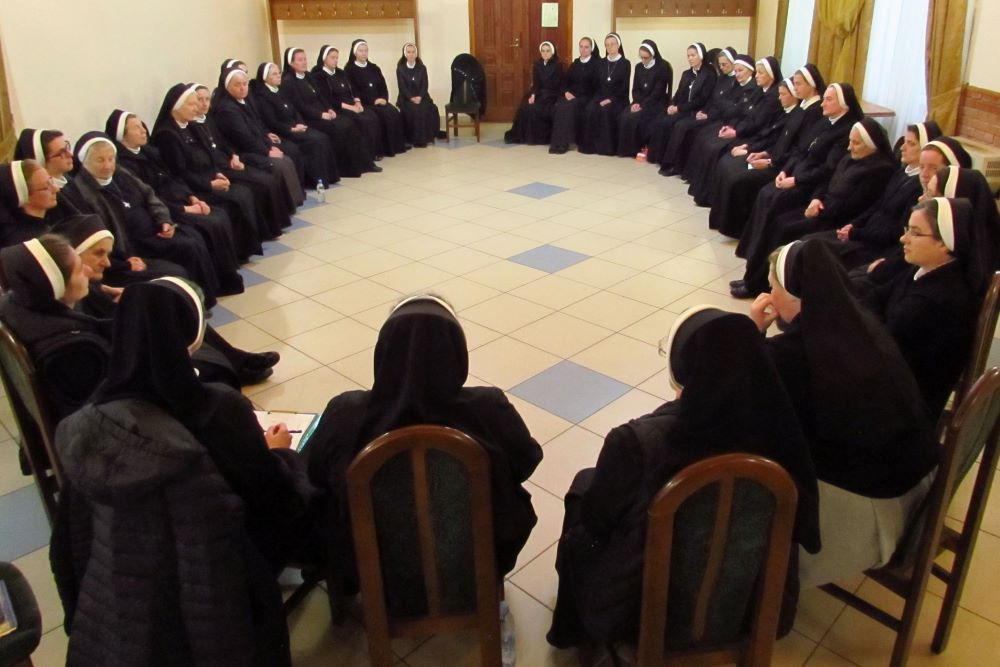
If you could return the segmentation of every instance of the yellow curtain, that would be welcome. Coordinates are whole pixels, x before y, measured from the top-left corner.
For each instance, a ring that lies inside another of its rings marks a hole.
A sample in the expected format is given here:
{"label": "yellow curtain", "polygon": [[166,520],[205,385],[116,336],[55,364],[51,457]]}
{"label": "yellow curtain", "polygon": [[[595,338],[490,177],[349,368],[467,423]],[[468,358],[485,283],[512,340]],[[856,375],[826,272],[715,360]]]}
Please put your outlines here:
{"label": "yellow curtain", "polygon": [[17,137],[15,131],[6,77],[2,45],[0,45],[0,162],[7,162],[13,154]]}
{"label": "yellow curtain", "polygon": [[778,5],[776,21],[776,27],[774,56],[780,62],[782,55],[786,29],[789,0],[778,0]]}
{"label": "yellow curtain", "polygon": [[853,85],[860,98],[862,94],[874,0],[816,0],[809,52],[809,61],[817,65],[828,83],[845,82]]}
{"label": "yellow curtain", "polygon": [[945,134],[952,134],[956,130],[959,105],[962,87],[963,52],[968,4],[967,0],[931,0],[929,6],[927,48],[927,60],[928,117],[936,121]]}

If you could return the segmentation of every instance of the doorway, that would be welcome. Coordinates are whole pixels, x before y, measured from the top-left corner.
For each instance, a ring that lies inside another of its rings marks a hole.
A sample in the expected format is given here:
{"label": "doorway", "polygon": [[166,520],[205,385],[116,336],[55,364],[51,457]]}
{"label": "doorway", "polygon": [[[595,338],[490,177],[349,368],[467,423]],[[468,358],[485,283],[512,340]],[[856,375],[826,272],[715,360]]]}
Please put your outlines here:
{"label": "doorway", "polygon": [[[494,122],[510,122],[525,93],[531,85],[531,67],[538,57],[537,47],[543,40],[554,43],[565,68],[571,63],[575,53],[572,37],[572,0],[558,0],[554,2],[539,0],[469,0],[470,28],[470,40],[473,55],[481,62],[485,70],[487,89],[487,112],[483,120]],[[558,4],[558,27],[542,27],[543,4],[550,12]]]}

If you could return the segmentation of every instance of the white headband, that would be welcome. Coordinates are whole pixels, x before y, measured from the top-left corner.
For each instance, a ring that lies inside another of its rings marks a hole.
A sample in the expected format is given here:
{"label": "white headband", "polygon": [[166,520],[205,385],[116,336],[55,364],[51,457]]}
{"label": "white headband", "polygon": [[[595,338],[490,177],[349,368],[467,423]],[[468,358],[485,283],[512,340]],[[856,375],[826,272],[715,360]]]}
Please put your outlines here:
{"label": "white headband", "polygon": [[541,50],[541,48],[547,44],[549,45],[553,52],[553,54],[555,53],[556,49],[553,43],[549,41],[544,41],[540,43],[539,48],[539,53]]}
{"label": "white headband", "polygon": [[954,151],[946,143],[936,140],[934,140],[927,143],[923,148],[934,147],[942,152],[949,163],[949,165],[959,166],[959,161]]}
{"label": "white headband", "polygon": [[234,66],[240,60],[236,59],[230,59],[225,61],[224,69],[227,69]]}
{"label": "white headband", "polygon": [[176,111],[180,109],[186,101],[191,94],[195,93],[199,85],[200,84],[192,84],[182,92],[178,99],[173,106],[173,110]]}
{"label": "white headband", "polygon": [[938,203],[937,227],[942,241],[949,251],[955,252],[955,236],[953,214],[950,202],[947,198],[942,197],[938,197],[933,200]]}
{"label": "white headband", "polygon": [[291,66],[295,55],[297,51],[302,51],[302,49],[297,47],[292,47],[287,50],[286,57],[285,57],[287,65]]}
{"label": "white headband", "polygon": [[135,115],[130,112],[123,110],[116,125],[115,140],[119,141],[123,140],[127,120],[130,115]]}
{"label": "white headband", "polygon": [[796,71],[801,74],[812,87],[815,88],[816,86],[816,81],[811,73],[808,68],[803,67]]}
{"label": "white headband", "polygon": [[192,287],[185,281],[179,278],[172,276],[166,276],[155,279],[153,282],[167,282],[177,286],[190,297],[195,306],[198,316],[198,332],[194,341],[187,346],[188,352],[192,353],[201,347],[203,340],[206,326],[205,321],[204,308],[201,299]]}
{"label": "white headband", "polygon": [[352,48],[352,53],[356,56],[358,48],[363,45],[367,46],[367,42],[363,40],[359,40]]}
{"label": "white headband", "polygon": [[102,229],[93,233],[74,248],[75,252],[79,254],[85,251],[103,239],[110,239],[114,242],[114,236],[108,229]]}
{"label": "white headband", "polygon": [[694,48],[696,51],[700,59],[704,59],[704,53],[703,49],[699,43],[691,43],[688,48]]}
{"label": "white headband", "polygon": [[272,68],[280,70],[276,63],[272,63],[270,62],[266,64],[266,65],[264,73],[264,78],[266,79],[268,75],[269,77],[270,69]]}
{"label": "white headband", "polygon": [[829,86],[834,89],[837,96],[838,103],[840,104],[841,108],[847,108],[848,106],[845,100],[843,90],[839,83],[834,83]]}
{"label": "white headband", "polygon": [[640,48],[648,51],[651,56],[655,56],[656,54],[655,50],[651,42],[645,40],[640,43]]}
{"label": "white headband", "polygon": [[448,311],[451,315],[457,319],[457,316],[451,305],[450,305],[443,299],[434,295],[428,294],[417,294],[405,298],[393,307],[391,314],[394,313],[404,306],[415,301],[425,300],[426,301],[433,301]]}
{"label": "white headband", "polygon": [[861,122],[856,122],[853,127],[853,129],[857,130],[863,142],[871,149],[875,149],[876,145],[868,131]]}
{"label": "white headband", "polygon": [[25,205],[29,199],[30,193],[28,185],[24,175],[22,166],[24,161],[18,161],[10,162],[9,167],[17,198],[18,209]]}
{"label": "white headband", "polygon": [[943,189],[943,196],[947,198],[955,198],[956,194],[959,177],[959,167],[950,165],[947,179]]}
{"label": "white headband", "polygon": [[325,63],[325,61],[331,51],[335,50],[333,46],[325,46],[322,51],[321,56],[321,61]]}
{"label": "white headband", "polygon": [[792,247],[801,242],[802,241],[796,240],[782,247],[779,252],[776,262],[775,269],[775,275],[780,285],[787,291],[786,282],[786,275],[785,277],[787,259]]}
{"label": "white headband", "polygon": [[752,72],[755,70],[754,64],[751,60],[738,57],[734,61],[734,65],[741,65]]}
{"label": "white headband", "polygon": [[77,158],[80,162],[84,162],[89,151],[95,144],[102,143],[106,143],[111,146],[115,154],[117,154],[117,149],[114,143],[109,139],[105,137],[93,137],[84,143],[77,151]]}
{"label": "white headband", "polygon": [[799,99],[797,93],[795,89],[794,83],[791,77],[783,79],[783,83],[785,83],[787,88],[794,98]]}
{"label": "white headband", "polygon": [[233,77],[239,75],[248,76],[241,69],[235,68],[226,75],[224,82],[224,88],[228,86]]}
{"label": "white headband", "polygon": [[735,62],[736,57],[734,53],[728,48],[723,48],[718,55],[725,56],[731,62]]}
{"label": "white headband", "polygon": [[774,75],[769,59],[763,58],[758,60],[756,64],[764,65],[763,66],[767,72],[773,79]]}
{"label": "white headband", "polygon": [[667,336],[663,348],[667,359],[666,363],[668,374],[668,381],[672,388],[676,391],[683,387],[677,380],[674,374],[674,370],[670,363],[671,350],[677,334],[682,325],[689,319],[698,313],[707,310],[717,308],[715,306],[704,304],[690,307],[677,317],[672,324]]}
{"label": "white headband", "polygon": [[928,143],[929,139],[926,127],[924,123],[918,123],[914,125],[916,126],[918,138],[918,142],[922,147]]}
{"label": "white headband", "polygon": [[613,33],[609,33],[606,37],[605,40],[606,42],[607,38],[611,37],[615,39],[620,49],[622,45],[622,42],[620,37],[617,33],[611,32]]}
{"label": "white headband", "polygon": [[32,136],[32,143],[35,160],[39,162],[42,167],[46,167],[46,158],[43,145],[42,144],[41,137],[43,130],[34,130]]}
{"label": "white headband", "polygon": [[65,281],[62,272],[57,264],[38,239],[32,239],[23,243],[43,271],[51,287],[54,299],[59,300],[65,295]]}

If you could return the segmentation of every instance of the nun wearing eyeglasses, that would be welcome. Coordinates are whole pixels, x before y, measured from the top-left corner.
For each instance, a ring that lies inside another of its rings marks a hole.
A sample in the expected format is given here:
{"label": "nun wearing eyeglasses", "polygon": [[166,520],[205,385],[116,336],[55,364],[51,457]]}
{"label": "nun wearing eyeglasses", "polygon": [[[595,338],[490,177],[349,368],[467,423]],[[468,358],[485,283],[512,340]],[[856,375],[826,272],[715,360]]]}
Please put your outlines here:
{"label": "nun wearing eyeglasses", "polygon": [[597,67],[597,89],[585,108],[583,124],[579,137],[578,151],[585,153],[613,156],[617,154],[618,127],[617,122],[622,111],[628,106],[629,96],[629,82],[631,74],[631,64],[623,54],[623,46],[621,38],[617,33],[609,33],[604,40],[605,57],[601,59]]}
{"label": "nun wearing eyeglasses", "polygon": [[440,110],[429,95],[429,79],[427,69],[419,55],[416,45],[408,42],[403,46],[401,55],[396,67],[396,77],[398,89],[397,105],[402,114],[408,142],[417,147],[424,147],[433,143],[436,137],[442,132]]}
{"label": "nun wearing eyeglasses", "polygon": [[323,520],[327,574],[345,594],[357,590],[357,576],[352,544],[345,472],[357,453],[377,437],[392,430],[416,424],[435,424],[459,429],[474,438],[489,454],[497,572],[501,576],[511,571],[536,521],[530,493],[522,486],[542,459],[542,450],[502,391],[492,387],[467,387],[468,351],[465,335],[452,307],[440,297],[425,294],[405,298],[393,307],[379,334],[374,351],[374,380],[371,391],[348,391],[330,400],[307,447],[310,479],[327,493]]}
{"label": "nun wearing eyeglasses", "polygon": [[48,173],[38,162],[32,159],[26,159],[0,165],[0,244],[0,248],[17,244],[39,236],[48,231],[53,223],[50,213],[57,205],[57,190]]}
{"label": "nun wearing eyeglasses", "polygon": [[72,147],[62,132],[57,130],[24,128],[19,134],[14,153],[13,160],[34,160],[45,169],[51,179],[57,195],[57,206],[46,215],[49,219],[55,220],[79,213],[72,202],[59,196],[59,192],[69,183],[74,168]]}
{"label": "nun wearing eyeglasses", "polygon": [[618,157],[636,157],[647,144],[651,135],[651,123],[662,111],[669,99],[669,90],[672,86],[672,69],[669,63],[662,58],[654,41],[646,38],[640,45],[638,54],[640,62],[636,63],[632,87],[632,103],[619,117]]}
{"label": "nun wearing eyeglasses", "polygon": [[388,157],[404,152],[409,148],[406,139],[402,116],[399,110],[389,102],[389,94],[386,80],[380,68],[368,59],[369,53],[368,43],[363,38],[352,41],[351,50],[345,70],[351,82],[352,87],[361,105],[374,111],[379,120],[381,128],[381,140],[379,154]]}
{"label": "nun wearing eyeglasses", "polygon": [[[682,469],[703,459],[725,453],[742,452],[766,457],[785,467],[797,485],[798,497],[794,541],[811,553],[819,550],[817,483],[814,468],[790,398],[754,324],[746,316],[699,305],[678,316],[660,350],[668,357],[668,370],[677,398],[608,432],[595,467],[578,472],[565,498],[566,512],[556,559],[560,585],[548,641],[558,647],[635,641],[638,633],[648,506],[665,484]],[[677,596],[681,611],[696,597],[700,574],[680,567],[671,573],[671,601]],[[743,628],[747,597],[731,592],[732,598],[718,604],[721,615],[711,623],[738,633]],[[784,598],[782,631],[787,633],[794,615],[797,596],[795,573],[791,568]],[[682,531],[684,542],[698,542],[698,525],[679,522],[675,530]],[[682,611],[670,621],[683,629],[692,621],[687,612]]]}
{"label": "nun wearing eyeglasses", "polygon": [[552,42],[544,41],[539,45],[539,58],[532,67],[532,85],[516,112],[512,127],[504,134],[504,141],[509,144],[522,143],[531,145],[546,144],[550,142],[552,130],[552,109],[562,88],[563,66]]}

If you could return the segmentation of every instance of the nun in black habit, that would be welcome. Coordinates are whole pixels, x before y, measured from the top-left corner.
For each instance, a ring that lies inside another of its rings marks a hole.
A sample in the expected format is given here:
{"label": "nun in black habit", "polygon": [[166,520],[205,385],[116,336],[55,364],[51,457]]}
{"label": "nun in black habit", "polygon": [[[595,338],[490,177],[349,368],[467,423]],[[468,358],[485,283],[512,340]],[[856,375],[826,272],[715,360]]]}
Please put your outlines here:
{"label": "nun in black habit", "polygon": [[746,155],[746,159],[724,160],[717,168],[711,196],[712,208],[709,219],[709,227],[729,237],[740,238],[754,205],[758,191],[777,177],[785,163],[796,151],[807,149],[812,139],[810,130],[822,117],[821,95],[827,87],[815,65],[807,64],[795,72],[792,79],[796,97],[800,100],[798,108],[790,113],[779,136],[769,145]]}
{"label": "nun in black habit", "polygon": [[322,131],[328,136],[334,151],[340,175],[344,177],[358,177],[367,172],[381,172],[381,168],[374,164],[379,145],[371,145],[354,120],[334,107],[334,103],[322,96],[307,75],[308,67],[304,50],[296,47],[290,47],[285,50],[281,89],[293,106],[305,119],[308,125]]}
{"label": "nun in black habit", "polygon": [[751,297],[767,289],[768,254],[780,245],[800,238],[811,232],[834,230],[878,201],[894,170],[892,148],[882,126],[875,119],[867,118],[854,124],[849,133],[848,152],[840,161],[828,182],[822,182],[812,192],[810,201],[804,212],[797,209],[763,219],[764,228],[755,230],[760,234],[760,241],[748,254],[743,283],[732,286],[732,294],[737,297],[747,292]]}
{"label": "nun in black habit", "polygon": [[706,125],[694,138],[682,171],[682,178],[689,183],[688,194],[695,195],[713,170],[720,157],[732,148],[747,143],[749,139],[772,123],[783,111],[778,97],[781,74],[779,62],[770,56],[759,60],[755,65],[755,80],[757,85],[752,95],[745,87],[741,88],[731,114],[726,116],[717,130],[712,130]]}
{"label": "nun in black habit", "polygon": [[540,58],[532,66],[532,85],[516,112],[512,127],[504,134],[504,142],[510,144],[521,143],[533,145],[548,144],[551,138],[552,108],[562,87],[563,68],[553,43],[545,40],[539,47]]}
{"label": "nun in black habit", "polygon": [[592,37],[583,37],[579,43],[580,56],[573,61],[562,80],[562,88],[552,110],[552,134],[549,152],[555,154],[563,154],[568,151],[570,144],[579,144],[584,110],[597,89],[598,69],[601,61],[600,50]]}
{"label": "nun in black habit", "polygon": [[15,245],[39,236],[49,230],[52,224],[47,214],[57,206],[56,190],[47,172],[38,162],[29,159],[16,161],[6,164],[0,164],[0,203],[2,207],[0,214],[0,248]]}
{"label": "nun in black habit", "polygon": [[239,154],[241,160],[265,170],[279,174],[291,201],[293,212],[306,201],[302,185],[305,176],[302,167],[302,156],[295,144],[291,143],[283,146],[279,136],[268,131],[257,111],[255,104],[249,96],[249,77],[243,69],[237,67],[225,70],[220,78],[212,109],[212,116],[223,138],[235,153]]}
{"label": "nun in black habit", "polygon": [[398,88],[397,106],[402,113],[408,143],[419,148],[432,144],[441,131],[441,118],[439,109],[429,94],[429,78],[426,66],[419,57],[416,45],[409,42],[403,45],[401,57],[396,66],[396,77]]}
{"label": "nun in black habit", "polygon": [[[667,481],[687,466],[709,457],[738,451],[767,457],[785,467],[797,485],[798,497],[794,540],[811,553],[820,550],[816,474],[791,400],[757,330],[747,317],[700,305],[679,316],[666,342],[671,382],[679,390],[677,399],[609,431],[595,467],[578,472],[566,497],[566,513],[556,559],[560,585],[548,641],[558,647],[591,643],[634,642],[638,633],[648,505]],[[697,571],[671,572],[671,611],[676,591],[680,610],[695,599],[701,578]],[[747,599],[734,593],[732,599],[718,602],[728,613],[711,622],[739,633],[745,621]],[[792,567],[786,587],[782,629],[790,628],[798,595],[796,573]],[[679,523],[675,529],[696,542],[699,526]],[[690,621],[681,614],[671,622],[683,627]],[[757,568],[751,558],[745,568]]]}
{"label": "nun in black habit", "polygon": [[316,64],[307,76],[319,93],[321,100],[340,116],[349,119],[363,135],[376,161],[382,160],[382,133],[381,122],[374,109],[365,107],[355,93],[347,72],[339,68],[339,49],[325,44],[319,51]]}
{"label": "nun in black habit", "polygon": [[640,62],[636,64],[632,87],[632,104],[619,116],[618,157],[636,157],[647,144],[651,135],[653,120],[662,113],[670,97],[669,90],[672,85],[672,69],[669,63],[662,58],[654,41],[647,39],[640,44],[639,55]]}
{"label": "nun in black habit", "polygon": [[585,108],[583,125],[580,129],[578,150],[583,153],[594,153],[611,156],[616,155],[616,145],[618,137],[617,121],[620,114],[628,105],[628,87],[630,76],[630,62],[622,54],[623,47],[620,36],[616,33],[609,33],[605,39],[605,57],[601,59],[597,67],[597,90]]}
{"label": "nun in black habit", "polygon": [[357,98],[364,107],[373,110],[379,119],[381,128],[381,155],[390,157],[408,150],[402,116],[398,109],[391,104],[388,99],[389,95],[386,80],[379,67],[368,60],[368,45],[365,40],[357,39],[352,42],[350,55],[345,69]]}
{"label": "nun in black habit", "polygon": [[969,247],[957,251],[965,256],[972,269],[969,274],[977,296],[981,298],[988,289],[994,273],[1000,269],[1000,216],[994,191],[979,170],[951,166],[939,171],[937,175],[938,185],[944,197],[968,199],[973,209],[973,213],[969,235]]}
{"label": "nun in black habit", "polygon": [[[46,218],[52,222],[77,212],[72,203],[64,198],[59,197],[58,192],[68,184],[74,166],[72,152],[72,148],[61,131],[55,130],[43,130],[26,128],[19,134],[13,157],[14,160],[35,160],[47,171],[57,192],[57,206],[46,214]],[[0,209],[0,219],[4,215]]]}
{"label": "nun in black habit", "polygon": [[281,70],[275,63],[265,62],[258,67],[256,78],[250,82],[250,92],[261,119],[268,130],[281,138],[283,142],[296,144],[301,154],[305,176],[304,184],[314,188],[321,180],[325,186],[337,182],[340,178],[335,155],[327,134],[306,125],[302,116],[286,99],[281,87]]}
{"label": "nun in black habit", "polygon": [[381,329],[374,353],[374,383],[371,391],[348,391],[330,400],[306,450],[311,481],[327,491],[324,525],[329,577],[341,582],[345,591],[356,590],[356,577],[346,490],[346,470],[357,453],[373,439],[389,431],[414,424],[435,424],[453,427],[473,436],[490,456],[497,574],[502,576],[511,570],[536,521],[530,495],[522,485],[542,459],[542,450],[501,390],[491,387],[464,387],[468,372],[468,351],[464,333],[450,305],[435,296],[422,295],[406,298],[395,306]]}
{"label": "nun in black habit", "polygon": [[114,139],[117,150],[116,161],[153,189],[157,196],[168,208],[172,219],[186,223],[201,235],[211,253],[220,276],[232,281],[231,290],[243,292],[242,278],[238,272],[240,260],[248,259],[249,253],[240,257],[236,245],[233,222],[222,205],[213,209],[207,202],[197,197],[186,184],[171,175],[155,147],[149,145],[149,134],[145,123],[134,114],[116,108],[108,117],[104,132]]}

